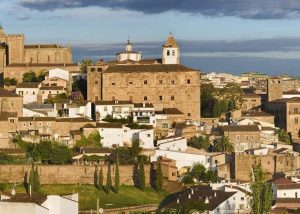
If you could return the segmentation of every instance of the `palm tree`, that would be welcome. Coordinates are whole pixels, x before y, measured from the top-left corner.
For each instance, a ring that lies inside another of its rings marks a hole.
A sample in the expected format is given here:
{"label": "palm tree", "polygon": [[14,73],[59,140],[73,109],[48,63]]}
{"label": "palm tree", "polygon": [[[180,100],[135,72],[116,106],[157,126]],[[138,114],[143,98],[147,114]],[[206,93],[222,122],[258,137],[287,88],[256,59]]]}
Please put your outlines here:
{"label": "palm tree", "polygon": [[278,140],[284,143],[289,144],[291,143],[291,141],[290,137],[288,133],[285,129],[279,128],[278,130],[277,128],[274,132],[274,135],[275,133],[278,137]]}
{"label": "palm tree", "polygon": [[82,60],[80,67],[81,74],[82,73],[87,73],[87,66],[89,66],[93,64],[92,60],[88,59],[84,59],[86,60]]}
{"label": "palm tree", "polygon": [[234,146],[230,141],[229,137],[227,136],[221,136],[223,137],[214,140],[214,151],[219,152],[227,152],[229,153],[234,152]]}

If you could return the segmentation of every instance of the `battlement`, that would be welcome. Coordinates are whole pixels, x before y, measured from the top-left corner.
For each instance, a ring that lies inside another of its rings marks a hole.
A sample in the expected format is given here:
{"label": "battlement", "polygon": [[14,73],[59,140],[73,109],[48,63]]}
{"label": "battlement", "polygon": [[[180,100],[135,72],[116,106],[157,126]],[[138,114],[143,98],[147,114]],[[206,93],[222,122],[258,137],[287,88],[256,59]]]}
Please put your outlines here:
{"label": "battlement", "polygon": [[23,34],[6,34],[5,36],[8,38],[15,38],[20,37],[24,38],[26,36]]}

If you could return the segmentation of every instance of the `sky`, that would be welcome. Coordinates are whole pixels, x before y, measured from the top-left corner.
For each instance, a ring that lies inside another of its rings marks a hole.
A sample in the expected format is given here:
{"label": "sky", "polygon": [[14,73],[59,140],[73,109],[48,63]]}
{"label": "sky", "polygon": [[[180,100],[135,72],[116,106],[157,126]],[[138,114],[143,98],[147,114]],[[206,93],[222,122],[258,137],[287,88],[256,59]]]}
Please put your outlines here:
{"label": "sky", "polygon": [[136,51],[142,51],[144,58],[161,58],[161,47],[171,31],[181,48],[181,63],[207,73],[215,71],[239,74],[244,72],[255,71],[273,75],[282,74],[289,74],[296,77],[300,77],[300,0],[147,0],[0,0],[0,21],[6,33],[21,33],[25,34],[27,44],[44,43],[51,43],[67,45],[71,45],[73,50],[73,57],[75,62],[88,58],[95,60],[99,59],[110,60],[115,59],[115,53],[123,49],[129,37]]}

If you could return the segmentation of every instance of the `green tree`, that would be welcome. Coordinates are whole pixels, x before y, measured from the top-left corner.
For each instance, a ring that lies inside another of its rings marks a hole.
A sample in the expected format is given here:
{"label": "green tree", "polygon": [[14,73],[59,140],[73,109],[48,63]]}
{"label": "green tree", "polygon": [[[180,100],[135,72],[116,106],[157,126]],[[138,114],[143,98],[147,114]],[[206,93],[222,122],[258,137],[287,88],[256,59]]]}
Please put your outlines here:
{"label": "green tree", "polygon": [[115,176],[115,185],[114,190],[117,194],[119,192],[120,186],[120,179],[119,164],[119,157],[118,153],[116,157],[116,161]]}
{"label": "green tree", "polygon": [[98,172],[98,168],[99,167],[95,166],[94,177],[94,186],[97,188],[99,188],[98,184],[99,184]]}
{"label": "green tree", "polygon": [[230,83],[228,83],[224,88],[220,90],[220,93],[223,99],[229,101],[233,101],[235,105],[236,106],[234,107],[239,109],[242,104],[242,98],[244,94],[244,93],[239,84],[232,82]]}
{"label": "green tree", "polygon": [[273,132],[278,136],[278,140],[286,144],[291,144],[291,140],[289,135],[287,131],[284,129],[280,128],[278,129],[277,129]]}
{"label": "green tree", "polygon": [[208,151],[210,147],[210,143],[209,138],[208,136],[202,137],[204,136],[200,136],[198,137],[194,137],[187,141],[189,147],[190,146],[194,148],[201,149],[205,149],[203,150]]}
{"label": "green tree", "polygon": [[95,132],[90,133],[88,137],[87,137],[83,135],[82,134],[80,140],[77,140],[76,143],[76,147],[102,147],[101,141],[101,137],[98,131],[93,131]]}
{"label": "green tree", "polygon": [[251,213],[256,214],[266,214],[270,213],[271,208],[272,204],[272,191],[271,186],[266,180],[266,175],[263,171],[261,167],[261,164],[255,164],[252,166],[253,176],[252,174],[253,179],[250,185],[250,188],[252,192],[252,197],[250,201]]}
{"label": "green tree", "polygon": [[223,136],[220,138],[218,138],[214,140],[214,144],[213,148],[215,152],[226,152],[230,153],[234,152],[234,146],[230,141],[229,137],[227,136]]}
{"label": "green tree", "polygon": [[221,101],[216,100],[213,106],[213,117],[216,118],[221,116],[222,111],[221,107],[222,109],[220,102]]}
{"label": "green tree", "polygon": [[155,170],[156,174],[155,178],[156,178],[155,182],[156,190],[158,191],[162,191],[163,187],[163,175],[161,166],[161,162],[159,161],[158,160],[156,171]]}
{"label": "green tree", "polygon": [[57,142],[53,142],[52,145],[53,145],[52,148],[49,162],[52,164],[56,164],[57,165],[61,164],[70,163],[72,160],[72,154],[70,149],[65,145]]}
{"label": "green tree", "polygon": [[131,150],[132,156],[137,157],[139,154],[141,150],[139,143],[139,141],[137,140],[135,141],[133,141],[132,144]]}
{"label": "green tree", "polygon": [[101,164],[99,175],[99,181],[98,186],[99,190],[102,190],[103,188],[103,182],[104,180],[103,175],[103,171],[102,166]]}
{"label": "green tree", "polygon": [[17,84],[17,80],[14,78],[5,78],[4,81],[4,85],[7,86],[16,86]]}
{"label": "green tree", "polygon": [[42,141],[38,144],[37,145],[37,150],[39,153],[40,158],[43,164],[44,163],[49,163],[50,161],[51,154],[52,150],[52,142],[48,140],[44,140]]}
{"label": "green tree", "polygon": [[133,182],[135,187],[139,187],[140,186],[139,183],[139,165],[138,161],[136,161],[134,162],[133,175]]}
{"label": "green tree", "polygon": [[87,67],[91,65],[93,65],[93,61],[89,59],[86,59],[82,60],[82,61],[80,65],[80,69],[81,73],[87,73]]}
{"label": "green tree", "polygon": [[204,117],[212,117],[212,111],[215,98],[214,97],[215,88],[214,88],[213,84],[202,84],[201,87],[201,116]]}
{"label": "green tree", "polygon": [[139,187],[143,192],[145,189],[145,174],[144,165],[144,161],[141,157],[139,165]]}
{"label": "green tree", "polygon": [[34,178],[33,186],[33,188],[32,186],[34,192],[39,192],[40,188],[40,183],[38,170],[37,166],[34,171],[34,175],[33,180]]}
{"label": "green tree", "polygon": [[23,74],[23,82],[37,82],[37,78],[35,73],[32,71],[28,72],[27,72]]}
{"label": "green tree", "polygon": [[111,167],[109,163],[108,165],[107,176],[106,182],[106,186],[105,189],[107,193],[109,193],[111,189],[112,185],[111,171]]}

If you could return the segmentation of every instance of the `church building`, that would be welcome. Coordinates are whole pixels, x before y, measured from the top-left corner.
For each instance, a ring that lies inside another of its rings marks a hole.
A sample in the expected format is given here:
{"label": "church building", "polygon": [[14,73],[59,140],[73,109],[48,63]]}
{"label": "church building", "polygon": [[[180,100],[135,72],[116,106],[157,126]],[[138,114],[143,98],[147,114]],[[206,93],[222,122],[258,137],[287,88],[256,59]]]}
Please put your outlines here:
{"label": "church building", "polygon": [[98,101],[102,100],[107,101],[131,101],[134,103],[152,103],[156,111],[164,111],[173,112],[177,114],[181,114],[184,120],[191,120],[200,121],[200,71],[195,69],[190,68],[180,64],[180,48],[171,33],[166,42],[162,46],[162,59],[142,59],[142,52],[133,52],[133,45],[128,41],[124,52],[116,53],[116,60],[108,62],[100,61],[94,65],[88,67],[88,72],[87,76],[88,84],[88,100],[93,101]]}

